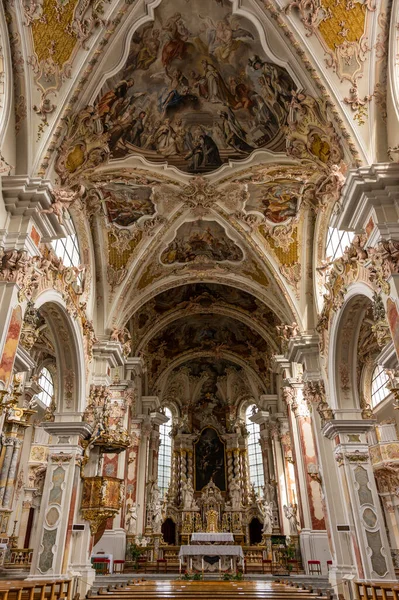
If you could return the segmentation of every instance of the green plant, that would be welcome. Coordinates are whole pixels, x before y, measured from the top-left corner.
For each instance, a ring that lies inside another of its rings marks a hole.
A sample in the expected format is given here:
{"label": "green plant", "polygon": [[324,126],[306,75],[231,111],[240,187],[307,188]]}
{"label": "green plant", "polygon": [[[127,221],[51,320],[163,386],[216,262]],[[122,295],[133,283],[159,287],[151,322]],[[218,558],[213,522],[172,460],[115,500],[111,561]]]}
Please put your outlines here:
{"label": "green plant", "polygon": [[198,580],[202,580],[202,573],[196,573],[193,575],[193,579],[194,581]]}
{"label": "green plant", "polygon": [[184,571],[184,572],[181,576],[180,578],[183,580],[191,580],[191,575],[187,572],[189,571]]}
{"label": "green plant", "polygon": [[142,554],[143,553],[143,549],[138,546],[134,543],[131,543],[129,547],[128,546],[127,555],[128,559],[132,561],[134,564],[134,568],[138,569],[138,560]]}

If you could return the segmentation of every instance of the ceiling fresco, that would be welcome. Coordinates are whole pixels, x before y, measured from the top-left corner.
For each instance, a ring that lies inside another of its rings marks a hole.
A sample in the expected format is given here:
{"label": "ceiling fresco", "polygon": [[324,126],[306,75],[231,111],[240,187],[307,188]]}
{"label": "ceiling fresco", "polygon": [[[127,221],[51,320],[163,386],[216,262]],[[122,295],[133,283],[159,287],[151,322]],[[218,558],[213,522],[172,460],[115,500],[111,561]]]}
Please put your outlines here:
{"label": "ceiling fresco", "polygon": [[176,319],[184,313],[190,315],[194,313],[200,313],[218,311],[219,315],[225,310],[239,311],[249,316],[255,322],[268,332],[271,337],[275,334],[276,328],[281,322],[277,315],[260,300],[246,292],[236,288],[213,283],[194,283],[175,287],[159,294],[144,305],[134,314],[131,320],[131,325],[133,348],[136,348],[149,333],[154,326],[158,326],[161,318],[167,320],[172,313]]}
{"label": "ceiling fresco", "polygon": [[218,223],[213,221],[197,220],[199,221],[187,222],[180,226],[174,239],[161,254],[161,262],[166,265],[171,265],[177,263],[189,263],[195,261],[211,261],[222,262],[226,261],[235,262],[241,261],[244,257],[242,250],[238,247],[232,239],[228,237],[224,228]]}
{"label": "ceiling fresco", "polygon": [[164,2],[155,9],[155,22],[145,24],[134,33],[126,62],[118,74],[109,79],[99,93],[95,103],[98,117],[107,136],[111,158],[120,158],[130,154],[140,155],[150,161],[167,162],[186,172],[203,173],[215,170],[230,159],[243,159],[257,149],[265,148],[280,152],[286,146],[284,129],[295,84],[285,69],[268,61],[259,40],[259,32],[249,20],[233,14],[228,3],[211,0],[176,0],[172,3]]}
{"label": "ceiling fresco", "polygon": [[109,221],[120,226],[127,227],[135,223],[143,216],[151,216],[155,214],[156,208],[152,200],[152,187],[143,185],[129,185],[124,182],[110,182],[102,188],[103,197],[105,202],[107,214]]}
{"label": "ceiling fresco", "polygon": [[148,371],[149,385],[152,386],[159,375],[170,365],[171,361],[187,354],[187,358],[192,354],[207,356],[211,355],[215,361],[221,360],[226,353],[236,355],[253,369],[258,372],[263,379],[269,383],[270,377],[270,347],[263,337],[245,324],[231,317],[218,315],[205,315],[197,314],[178,319],[168,325],[152,338],[140,353],[148,363]]}

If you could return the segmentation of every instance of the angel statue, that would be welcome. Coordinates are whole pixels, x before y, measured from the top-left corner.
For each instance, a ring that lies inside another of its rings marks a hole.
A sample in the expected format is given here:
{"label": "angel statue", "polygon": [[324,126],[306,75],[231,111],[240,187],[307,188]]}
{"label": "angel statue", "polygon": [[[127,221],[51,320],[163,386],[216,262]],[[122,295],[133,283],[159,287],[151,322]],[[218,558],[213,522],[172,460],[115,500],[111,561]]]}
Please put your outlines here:
{"label": "angel statue", "polygon": [[263,520],[263,526],[262,533],[267,534],[271,534],[273,529],[273,524],[274,520],[273,515],[273,502],[268,502],[265,498],[261,498],[258,502],[259,509],[261,513]]}
{"label": "angel statue", "polygon": [[283,507],[284,513],[286,517],[289,522],[290,528],[290,535],[298,535],[298,524],[299,526],[297,519],[297,504],[295,504],[289,503],[288,505],[284,505]]}

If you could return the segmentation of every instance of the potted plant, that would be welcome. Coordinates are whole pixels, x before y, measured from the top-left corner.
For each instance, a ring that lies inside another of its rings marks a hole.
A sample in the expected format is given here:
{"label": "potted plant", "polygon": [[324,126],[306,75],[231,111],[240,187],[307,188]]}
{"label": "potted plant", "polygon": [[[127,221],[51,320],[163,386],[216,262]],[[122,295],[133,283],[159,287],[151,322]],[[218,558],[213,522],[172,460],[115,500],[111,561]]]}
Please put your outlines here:
{"label": "potted plant", "polygon": [[127,555],[128,559],[133,562],[133,568],[137,570],[139,566],[138,561],[143,552],[143,549],[136,544],[135,543],[131,543],[129,547],[128,546]]}

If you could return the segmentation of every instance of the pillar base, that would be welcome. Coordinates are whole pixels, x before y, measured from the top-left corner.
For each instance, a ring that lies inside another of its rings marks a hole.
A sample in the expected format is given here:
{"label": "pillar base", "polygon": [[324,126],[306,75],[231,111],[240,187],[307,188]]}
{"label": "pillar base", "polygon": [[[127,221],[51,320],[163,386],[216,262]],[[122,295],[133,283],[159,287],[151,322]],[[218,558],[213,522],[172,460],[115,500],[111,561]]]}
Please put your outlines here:
{"label": "pillar base", "polygon": [[105,530],[103,535],[94,547],[91,554],[95,554],[99,552],[104,552],[112,554],[114,560],[124,560],[126,552],[126,533],[124,529],[120,528],[114,528],[116,529]]}
{"label": "pillar base", "polygon": [[321,531],[308,529],[303,529],[299,534],[301,554],[304,570],[308,575],[308,560],[319,560],[321,565],[322,575],[328,576],[327,561],[333,560],[332,559],[329,547],[327,532],[325,530]]}

